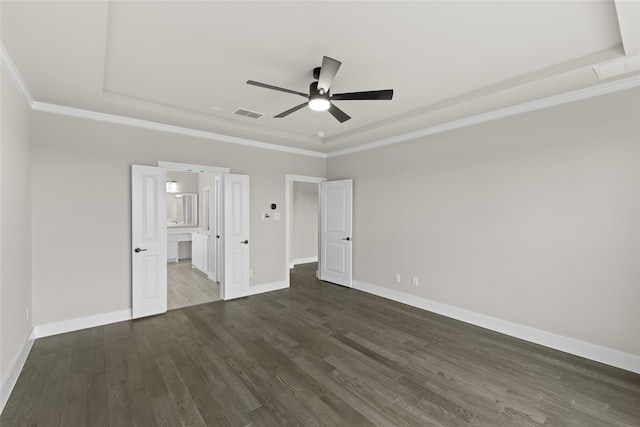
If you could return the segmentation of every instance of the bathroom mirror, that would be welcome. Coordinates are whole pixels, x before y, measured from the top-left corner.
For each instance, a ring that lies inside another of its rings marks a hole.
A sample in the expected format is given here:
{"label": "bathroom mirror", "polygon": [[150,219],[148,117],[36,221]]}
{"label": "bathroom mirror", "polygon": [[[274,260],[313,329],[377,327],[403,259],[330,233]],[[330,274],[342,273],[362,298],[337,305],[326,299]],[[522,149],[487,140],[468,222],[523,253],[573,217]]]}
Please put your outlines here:
{"label": "bathroom mirror", "polygon": [[197,193],[167,193],[167,227],[195,227],[198,225],[197,214],[198,210],[197,201]]}

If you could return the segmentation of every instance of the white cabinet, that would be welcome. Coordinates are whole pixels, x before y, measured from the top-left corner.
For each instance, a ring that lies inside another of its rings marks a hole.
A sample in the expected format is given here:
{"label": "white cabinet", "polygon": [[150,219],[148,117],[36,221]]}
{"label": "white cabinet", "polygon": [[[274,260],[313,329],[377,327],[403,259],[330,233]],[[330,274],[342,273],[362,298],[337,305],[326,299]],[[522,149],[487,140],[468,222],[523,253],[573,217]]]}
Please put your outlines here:
{"label": "white cabinet", "polygon": [[[168,232],[167,237],[167,261],[179,262],[178,261],[180,257],[180,252],[179,248],[180,242],[190,242],[192,239],[192,232]],[[184,259],[184,253],[183,256]]]}
{"label": "white cabinet", "polygon": [[192,235],[192,267],[196,268],[206,274],[208,274],[208,254],[209,236],[203,233],[194,232]]}

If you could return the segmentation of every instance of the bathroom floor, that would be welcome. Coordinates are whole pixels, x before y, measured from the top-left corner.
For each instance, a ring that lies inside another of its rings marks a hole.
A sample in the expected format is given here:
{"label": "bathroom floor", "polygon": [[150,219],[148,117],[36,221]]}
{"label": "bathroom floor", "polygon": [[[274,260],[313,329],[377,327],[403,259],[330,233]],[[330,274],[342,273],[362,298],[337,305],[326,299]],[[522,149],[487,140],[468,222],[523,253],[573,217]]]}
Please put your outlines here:
{"label": "bathroom floor", "polygon": [[178,262],[167,262],[168,310],[199,304],[215,301],[219,300],[219,284],[208,279],[206,275],[200,271],[191,267],[191,259],[183,259]]}

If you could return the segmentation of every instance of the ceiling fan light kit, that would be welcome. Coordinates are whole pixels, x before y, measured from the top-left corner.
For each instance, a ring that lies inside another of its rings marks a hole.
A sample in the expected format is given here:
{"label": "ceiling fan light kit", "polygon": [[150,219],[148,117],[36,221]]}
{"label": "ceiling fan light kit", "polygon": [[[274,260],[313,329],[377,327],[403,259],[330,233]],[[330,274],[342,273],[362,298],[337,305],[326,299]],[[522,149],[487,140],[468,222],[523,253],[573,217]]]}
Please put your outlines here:
{"label": "ceiling fan light kit", "polygon": [[309,100],[308,105],[311,110],[318,111],[327,111],[330,107],[330,102],[328,99],[321,97],[317,97],[313,98],[313,97]]}
{"label": "ceiling fan light kit", "polygon": [[332,101],[341,100],[391,100],[393,96],[393,89],[359,92],[345,93],[330,95],[330,87],[341,65],[340,61],[324,56],[321,67],[317,67],[313,69],[312,74],[317,81],[311,82],[308,95],[304,93],[271,85],[250,80],[247,81],[248,84],[274,90],[299,95],[309,100],[273,117],[275,118],[282,118],[306,106],[315,111],[328,111],[341,123],[350,119],[350,116],[337,107]]}
{"label": "ceiling fan light kit", "polygon": [[313,82],[310,86],[310,96],[309,100],[308,105],[311,110],[318,111],[325,111],[329,110],[330,106],[330,98],[329,94],[322,89],[318,90],[318,82]]}

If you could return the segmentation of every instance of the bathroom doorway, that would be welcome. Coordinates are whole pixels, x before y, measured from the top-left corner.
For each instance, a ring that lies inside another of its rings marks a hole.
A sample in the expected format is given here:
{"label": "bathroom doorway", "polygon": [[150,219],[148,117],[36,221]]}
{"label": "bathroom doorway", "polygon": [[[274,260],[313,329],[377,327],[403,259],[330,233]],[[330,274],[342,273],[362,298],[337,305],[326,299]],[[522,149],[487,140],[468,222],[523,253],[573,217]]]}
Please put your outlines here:
{"label": "bathroom doorway", "polygon": [[223,171],[192,165],[170,164],[166,166],[167,173],[167,309],[173,309],[220,300],[222,295],[219,281],[219,256],[216,236],[220,234],[217,231],[219,211],[216,182]]}

